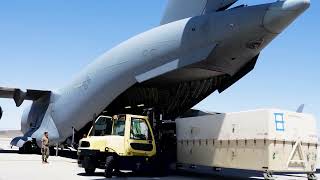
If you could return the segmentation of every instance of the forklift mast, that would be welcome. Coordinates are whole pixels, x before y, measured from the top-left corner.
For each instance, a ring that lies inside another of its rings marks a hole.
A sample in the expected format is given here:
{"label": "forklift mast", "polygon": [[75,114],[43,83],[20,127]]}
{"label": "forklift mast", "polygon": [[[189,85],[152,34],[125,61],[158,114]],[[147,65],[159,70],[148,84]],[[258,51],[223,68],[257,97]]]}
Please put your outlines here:
{"label": "forklift mast", "polygon": [[158,111],[154,108],[149,108],[144,110],[148,118],[153,131],[156,143],[157,151],[158,156],[166,159],[167,163],[175,162],[176,160],[177,141],[176,138],[176,124],[174,120],[162,120],[163,114]]}

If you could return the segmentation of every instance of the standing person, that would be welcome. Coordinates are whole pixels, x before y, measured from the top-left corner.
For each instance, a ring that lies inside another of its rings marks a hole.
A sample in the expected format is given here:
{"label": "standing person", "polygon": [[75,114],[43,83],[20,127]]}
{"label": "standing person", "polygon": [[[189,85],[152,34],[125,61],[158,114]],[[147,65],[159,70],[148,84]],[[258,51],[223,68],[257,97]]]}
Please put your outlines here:
{"label": "standing person", "polygon": [[44,132],[44,136],[42,138],[42,145],[41,149],[42,157],[42,163],[48,163],[47,158],[48,160],[49,154],[49,141],[48,132]]}

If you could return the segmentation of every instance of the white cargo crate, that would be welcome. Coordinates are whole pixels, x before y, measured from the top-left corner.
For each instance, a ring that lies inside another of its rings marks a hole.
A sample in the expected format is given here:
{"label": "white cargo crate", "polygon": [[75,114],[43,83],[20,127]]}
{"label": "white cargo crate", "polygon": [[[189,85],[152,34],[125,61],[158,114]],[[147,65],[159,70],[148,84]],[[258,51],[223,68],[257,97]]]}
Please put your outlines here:
{"label": "white cargo crate", "polygon": [[317,140],[316,122],[313,116],[308,114],[292,112],[274,109],[263,109],[243,112],[220,114],[212,114],[196,117],[180,118],[176,120],[177,126],[177,153],[178,163],[207,166],[216,167],[262,171],[279,172],[314,172],[316,169],[318,138]]}

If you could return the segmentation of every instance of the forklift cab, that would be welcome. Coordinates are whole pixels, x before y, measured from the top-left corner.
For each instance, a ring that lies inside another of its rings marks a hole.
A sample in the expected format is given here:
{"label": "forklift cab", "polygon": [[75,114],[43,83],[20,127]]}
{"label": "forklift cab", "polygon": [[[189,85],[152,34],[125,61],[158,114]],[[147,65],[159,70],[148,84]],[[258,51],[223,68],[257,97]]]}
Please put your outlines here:
{"label": "forklift cab", "polygon": [[[113,117],[105,116],[99,116],[95,122],[94,126],[90,130],[88,138],[99,137],[107,136],[110,141],[114,138],[123,140],[123,144],[124,148],[128,153],[123,152],[120,154],[133,155],[136,153],[142,153],[139,151],[152,151],[155,147],[154,139],[151,127],[149,123],[148,118],[144,116],[130,115],[114,115]],[[146,155],[150,153],[144,153]]]}
{"label": "forklift cab", "polygon": [[112,117],[106,116],[99,116],[90,130],[87,138],[82,139],[80,142],[80,146],[78,150],[78,163],[80,167],[84,167],[87,173],[94,172],[95,168],[106,168],[106,172],[110,173],[110,167],[115,168],[110,165],[110,160],[114,166],[114,164],[127,165],[131,167],[118,167],[122,169],[130,169],[138,163],[142,164],[150,158],[156,155],[156,147],[153,132],[147,117],[135,115],[126,114],[124,115],[116,115]]}

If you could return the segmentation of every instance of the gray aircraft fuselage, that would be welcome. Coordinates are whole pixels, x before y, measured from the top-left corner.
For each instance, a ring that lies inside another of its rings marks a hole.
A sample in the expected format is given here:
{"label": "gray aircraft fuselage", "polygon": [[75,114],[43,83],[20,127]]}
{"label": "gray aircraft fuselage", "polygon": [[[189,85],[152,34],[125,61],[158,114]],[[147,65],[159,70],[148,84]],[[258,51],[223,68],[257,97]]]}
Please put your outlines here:
{"label": "gray aircraft fuselage", "polygon": [[[25,136],[36,138],[39,143],[44,131],[49,131],[51,144],[63,142],[72,135],[72,128],[78,130],[82,128],[96,116],[109,106],[116,102],[117,98],[122,97],[126,93],[136,99],[136,103],[148,104],[147,99],[152,103],[155,96],[150,94],[157,92],[158,104],[161,100],[166,101],[168,109],[164,110],[169,114],[176,112],[179,103],[179,113],[200,101],[215,90],[223,91],[236,81],[251,70],[249,66],[253,68],[261,50],[265,47],[309,6],[309,1],[303,0],[289,0],[254,6],[235,8],[180,20],[159,26],[132,38],[111,49],[89,65],[73,79],[69,85],[51,93],[50,98],[43,98],[33,102],[31,106],[25,109],[22,119],[21,128]],[[176,95],[174,89],[169,91],[174,94],[174,99],[160,94],[171,87],[176,87]],[[115,107],[137,105],[129,101],[124,101],[120,99]],[[147,91],[143,94],[134,93],[133,86]],[[205,80],[210,86],[201,84]],[[148,99],[148,94],[152,97]]]}

